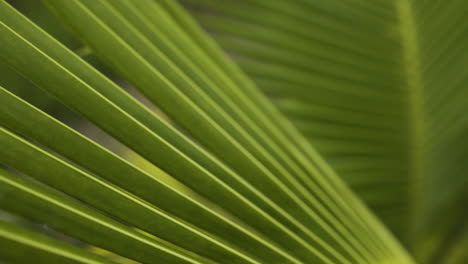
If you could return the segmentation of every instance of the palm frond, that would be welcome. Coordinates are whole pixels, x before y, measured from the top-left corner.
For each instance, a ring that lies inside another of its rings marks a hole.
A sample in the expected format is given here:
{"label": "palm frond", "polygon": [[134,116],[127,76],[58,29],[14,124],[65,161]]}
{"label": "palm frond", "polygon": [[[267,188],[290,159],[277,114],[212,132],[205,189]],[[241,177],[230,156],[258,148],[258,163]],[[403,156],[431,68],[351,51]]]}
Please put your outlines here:
{"label": "palm frond", "polygon": [[[468,124],[464,117],[464,55],[459,55],[465,43],[463,15],[467,5],[458,0],[445,4],[441,1],[406,0],[290,1],[248,0],[238,1],[182,0],[192,16],[174,0],[43,0],[44,4],[60,18],[82,44],[75,52],[54,38],[4,1],[0,0],[0,59],[7,65],[118,142],[133,158],[129,159],[13,93],[9,87],[0,88],[0,163],[12,172],[0,170],[0,209],[50,227],[87,245],[79,249],[9,223],[0,223],[0,238],[9,248],[0,251],[0,257],[15,262],[37,258],[44,263],[111,263],[118,260],[85,249],[95,247],[141,263],[392,263],[414,263],[408,253],[380,221],[384,222],[423,263],[462,263],[466,233],[466,216],[462,209],[466,204],[465,150],[460,144]],[[145,104],[117,84],[117,80],[126,82],[144,96]],[[90,56],[99,66],[88,63]],[[18,256],[27,251],[33,256]]]}

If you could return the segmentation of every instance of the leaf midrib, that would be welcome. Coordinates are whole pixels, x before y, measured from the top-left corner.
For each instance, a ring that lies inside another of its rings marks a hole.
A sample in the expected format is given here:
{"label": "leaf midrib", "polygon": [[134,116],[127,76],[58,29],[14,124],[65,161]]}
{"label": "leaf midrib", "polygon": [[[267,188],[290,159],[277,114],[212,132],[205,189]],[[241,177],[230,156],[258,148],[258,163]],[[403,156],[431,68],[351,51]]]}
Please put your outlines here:
{"label": "leaf midrib", "polygon": [[423,155],[423,145],[425,121],[423,106],[423,99],[424,87],[420,53],[420,45],[414,11],[410,0],[398,0],[396,3],[397,13],[399,17],[399,23],[402,46],[404,80],[407,86],[408,114],[408,160],[409,170],[408,181],[409,231],[407,237],[410,247],[413,247],[415,243],[415,231],[417,227],[419,218],[422,199],[422,181],[424,176]]}

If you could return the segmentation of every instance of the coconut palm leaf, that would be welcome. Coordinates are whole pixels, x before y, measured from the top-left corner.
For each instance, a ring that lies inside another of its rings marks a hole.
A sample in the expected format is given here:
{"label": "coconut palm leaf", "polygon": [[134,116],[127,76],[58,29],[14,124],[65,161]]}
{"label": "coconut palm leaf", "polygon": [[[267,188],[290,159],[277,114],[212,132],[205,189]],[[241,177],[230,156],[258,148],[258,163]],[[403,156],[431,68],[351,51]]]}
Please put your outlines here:
{"label": "coconut palm leaf", "polygon": [[[451,183],[443,187],[455,193],[433,202],[421,188],[438,176],[425,176],[427,155],[442,152],[426,150],[421,133],[427,128],[419,124],[424,109],[420,106],[424,90],[419,43],[413,6],[403,1],[397,7],[384,1],[358,1],[319,3],[303,1],[185,1],[189,8],[242,68],[228,58],[215,41],[207,35],[186,10],[173,0],[43,0],[44,4],[72,31],[82,46],[74,51],[50,35],[4,1],[0,0],[0,57],[2,62],[64,105],[82,120],[92,124],[133,158],[128,157],[13,93],[14,88],[0,88],[0,162],[7,168],[0,173],[0,208],[7,213],[47,227],[72,239],[74,247],[11,223],[5,225],[6,246],[19,245],[16,251],[0,251],[0,258],[16,264],[36,258],[44,263],[68,262],[211,263],[415,263],[403,247],[339,177],[335,169],[382,218],[407,233],[418,256],[455,262],[463,258],[463,234],[448,240],[449,230],[439,229],[430,243],[424,243],[422,232],[439,223],[434,213],[446,212],[445,220],[459,220],[452,201],[462,201],[463,167],[458,167]],[[461,150],[437,165],[431,164],[439,175],[452,165],[452,158],[463,158]],[[403,225],[394,215],[411,214],[412,225]],[[449,241],[447,253],[439,254],[433,248],[443,241]],[[121,257],[94,256],[102,249]],[[332,159],[334,150],[345,151],[349,155]],[[123,81],[136,90],[131,93],[119,84]],[[383,201],[387,209],[376,206],[374,201]],[[335,27],[336,33],[328,34],[327,26]],[[144,101],[137,100],[134,93],[140,93]],[[324,15],[311,18],[319,9]],[[324,105],[313,101],[319,95]],[[34,252],[30,257],[16,252]],[[464,225],[445,222],[447,227]],[[257,86],[272,96],[267,98]],[[309,89],[310,84],[324,89]],[[451,146],[441,143],[440,150]],[[375,163],[378,168],[366,170]],[[304,28],[313,25],[314,31]]]}

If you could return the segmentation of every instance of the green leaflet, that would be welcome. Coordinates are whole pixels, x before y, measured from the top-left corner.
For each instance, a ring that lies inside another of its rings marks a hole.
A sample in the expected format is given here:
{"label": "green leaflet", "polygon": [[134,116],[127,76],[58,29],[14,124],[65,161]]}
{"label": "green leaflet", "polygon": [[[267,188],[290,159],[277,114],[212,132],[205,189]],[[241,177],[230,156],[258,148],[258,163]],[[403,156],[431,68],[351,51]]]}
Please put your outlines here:
{"label": "green leaflet", "polygon": [[[124,256],[146,263],[151,263],[155,259],[160,259],[168,263],[212,263],[212,262],[163,242],[156,238],[144,235],[139,232],[116,221],[110,219],[53,191],[27,181],[9,173],[2,171],[0,188],[2,192],[1,204],[6,210],[25,215],[39,222],[45,222],[57,229],[70,234],[75,237],[113,251]],[[18,204],[10,203],[13,198]]]}
{"label": "green leaflet", "polygon": [[[34,261],[34,263],[65,263],[76,264],[80,263],[93,264],[111,264],[112,262],[66,244],[52,239],[42,235],[37,234],[28,230],[6,222],[1,221],[0,224],[0,239],[2,247],[0,248],[2,259],[12,261],[13,264],[16,261],[21,261],[24,263]],[[1,171],[2,176],[8,173],[3,171]]]}
{"label": "green leaflet", "polygon": [[[91,120],[96,120],[98,119],[109,127],[109,122],[115,124],[114,134],[117,132],[128,136],[124,136],[129,141],[133,141],[132,146],[137,146],[138,149],[145,148],[147,153],[143,156],[151,157],[150,160],[154,160],[158,159],[158,164],[161,164],[161,161],[165,163],[163,167],[172,171],[172,169],[177,170],[177,176],[184,177],[189,171],[192,178],[196,176],[195,172],[200,171],[199,175],[204,177],[209,176],[204,170],[186,158],[179,159],[181,154],[165,143],[167,147],[163,152],[166,155],[158,155],[159,151],[161,151],[161,146],[152,145],[154,146],[146,144],[141,136],[145,134],[151,137],[147,142],[153,144],[157,143],[159,141],[154,141],[155,137],[154,134],[137,122],[125,115],[120,115],[120,120],[127,120],[127,124],[123,125],[115,121],[118,116],[114,113],[111,118],[108,118],[107,114],[115,112],[114,110],[92,109],[88,107],[88,103],[92,105],[110,107],[115,109],[115,106],[99,96],[98,97],[95,91],[84,89],[79,89],[75,87],[75,92],[83,92],[77,97],[87,96],[86,104],[77,104],[80,110],[83,110],[89,114]],[[227,221],[235,226],[230,233],[230,240],[236,239],[232,235],[237,232],[235,229],[242,230],[243,235],[241,234],[242,239],[239,239],[237,243],[258,255],[262,255],[263,257],[274,256],[276,260],[278,256],[272,253],[265,252],[256,247],[248,246],[249,236],[254,236],[253,243],[258,243],[255,240],[260,242],[271,248],[275,251],[279,251],[279,253],[285,255],[285,253],[283,252],[274,245],[250,232],[246,229],[237,224],[231,220],[227,220],[225,216],[223,221]],[[204,227],[210,230],[217,230],[216,232],[222,236],[227,236],[230,227],[222,223],[214,221],[210,223],[206,217],[200,217],[198,211],[196,215],[192,213],[192,222],[196,221]],[[44,83],[49,90],[54,89],[58,89],[53,91],[57,97],[57,91],[69,102],[74,102],[77,95],[67,93],[69,90],[61,90],[62,88],[58,86],[52,87],[50,85],[57,85],[57,80],[53,83],[49,82],[50,79]],[[209,188],[214,192],[222,193],[224,191],[211,188],[211,185],[202,186],[204,188]],[[65,77],[68,75],[57,74],[53,74],[53,78],[60,78]],[[34,54],[42,56],[33,49],[26,49]],[[215,218],[223,217],[212,210],[210,211],[216,215],[218,215]],[[180,211],[188,215],[191,212],[186,210],[182,210]],[[179,157],[179,158],[174,158],[170,156],[170,152]],[[79,82],[74,82],[78,87],[83,84]],[[141,131],[136,133],[130,129],[132,128]],[[46,63],[51,63],[46,57]],[[292,247],[297,250],[301,250],[300,248]],[[74,78],[71,74],[68,77]],[[28,28],[23,26],[23,30]],[[298,240],[304,245],[308,245]],[[129,122],[134,123],[131,126]],[[136,137],[132,135],[141,135]],[[140,141],[140,144],[134,141]],[[262,224],[259,221],[257,225]],[[35,66],[32,70],[37,69]],[[21,56],[25,56],[24,52]],[[55,64],[47,64],[51,66]],[[100,123],[101,127],[104,124]],[[294,244],[289,245],[294,247]],[[174,162],[178,160],[175,164]]]}
{"label": "green leaflet", "polygon": [[[295,210],[293,216],[301,217],[302,221],[307,221],[308,217],[300,211],[306,210],[307,214],[314,214],[297,197],[269,173],[256,161],[251,159],[254,158],[244,151],[239,152],[240,155],[234,155],[239,144],[231,139],[220,127],[215,124],[199,110],[184,96],[163,78],[161,85],[170,85],[166,89],[162,86],[160,91],[156,90],[153,86],[149,86],[143,82],[139,82],[137,86],[147,93],[150,99],[158,100],[158,106],[169,108],[165,110],[170,111],[171,117],[177,120],[189,130],[196,134],[197,139],[209,142],[213,148],[209,148],[220,156],[222,151],[224,157],[230,159],[229,155],[232,155],[234,160],[226,161],[238,170],[239,175],[253,174],[266,175],[275,184],[270,187],[260,177],[249,177],[248,180],[252,182],[258,188],[271,196],[275,195],[279,197],[275,201],[294,210],[292,206],[298,202],[299,208]],[[141,39],[141,35],[132,34],[132,29],[122,30],[129,26],[117,19],[110,21],[117,23],[115,28],[121,30],[122,34],[129,32],[128,41],[132,41],[132,45],[136,45],[140,51],[151,50],[155,51],[150,54],[145,54],[141,57],[135,56],[135,51],[131,50],[127,45],[121,44],[119,50],[129,50],[129,54],[122,54],[123,58],[117,59],[112,53],[107,53],[108,59],[112,59],[113,63],[134,61],[135,66],[132,73],[127,68],[123,69],[125,65],[121,64],[117,66],[121,68],[122,74],[135,81],[140,81],[153,80],[153,82],[158,82],[158,75],[154,68],[148,67],[147,62],[143,62],[142,58],[149,58],[154,57],[154,62],[162,60],[167,62],[167,58],[163,56],[157,60],[154,55],[158,54],[156,47],[150,46],[144,40],[137,42],[136,40]],[[188,90],[184,90],[184,94],[192,93],[191,98],[197,105],[206,106],[205,111],[211,110],[209,113],[215,116],[216,121],[221,123],[222,127],[231,128],[229,133],[234,134],[234,129],[239,126],[234,127],[229,124],[233,122],[223,122],[223,120],[228,119],[226,115],[222,118],[217,118],[223,111],[212,102],[210,105],[208,99],[201,91],[195,94],[192,90],[199,88],[191,84],[183,74],[173,77],[170,75],[175,75],[172,71],[178,71],[169,60],[162,68],[168,68],[167,71],[163,71],[164,76],[169,76],[171,81],[174,81],[177,87],[185,86]],[[315,243],[321,246],[326,250],[335,254],[332,249],[325,244],[321,239],[316,236],[313,238]],[[95,10],[107,10],[103,4],[98,2],[93,2],[88,4]],[[108,34],[109,37],[115,37],[108,33],[109,29],[103,27],[99,35],[103,35]],[[180,102],[187,102],[186,106],[185,114]],[[80,28],[87,30],[91,28],[80,23]],[[163,100],[161,94],[167,94],[169,100]],[[99,17],[107,18],[108,13],[102,13]],[[117,38],[113,43],[120,43],[124,41]],[[168,104],[171,100],[175,100],[180,103]],[[241,133],[236,139],[242,138],[245,133]],[[272,161],[263,159],[262,164]],[[287,196],[278,196],[285,191]],[[87,31],[83,34],[97,34]],[[246,156],[247,160],[241,156],[243,152]],[[187,113],[199,113],[194,116]],[[206,129],[201,125],[207,123]],[[259,146],[255,147],[250,150],[256,150]],[[195,120],[200,117],[202,120]],[[220,138],[217,141],[213,138]],[[88,14],[84,11],[83,15]],[[181,79],[187,81],[178,81]],[[193,122],[197,122],[196,126]],[[225,153],[233,153],[228,155]],[[274,168],[273,171],[278,172]],[[344,261],[343,257],[340,258]]]}
{"label": "green leaflet", "polygon": [[[156,207],[142,201],[84,172],[79,172],[68,164],[69,169],[65,169],[66,164],[57,160],[54,162],[52,157],[48,158],[49,165],[47,169],[62,167],[63,174],[70,175],[65,180],[61,174],[51,174],[47,176],[31,164],[27,165],[24,160],[15,157],[24,155],[24,146],[34,152],[34,147],[18,140],[15,147],[5,148],[1,155],[4,164],[18,169],[35,177],[40,177],[42,181],[80,199],[145,231],[194,251],[218,258],[235,262],[242,260],[256,262],[251,258],[233,248],[228,244],[177,218]],[[153,203],[161,206],[171,212],[192,218],[194,214],[187,214],[197,210],[197,202],[169,186],[161,182],[156,178],[141,171],[86,138],[19,99],[1,88],[0,97],[3,103],[0,109],[2,114],[1,123],[49,146],[60,153],[113,181],[143,197],[148,197]],[[34,159],[47,154],[36,148]],[[33,127],[41,127],[40,132]],[[88,153],[85,155],[79,155],[75,153]],[[34,164],[39,161],[27,161]],[[198,216],[203,215],[199,211]],[[175,232],[180,236],[174,236]]]}

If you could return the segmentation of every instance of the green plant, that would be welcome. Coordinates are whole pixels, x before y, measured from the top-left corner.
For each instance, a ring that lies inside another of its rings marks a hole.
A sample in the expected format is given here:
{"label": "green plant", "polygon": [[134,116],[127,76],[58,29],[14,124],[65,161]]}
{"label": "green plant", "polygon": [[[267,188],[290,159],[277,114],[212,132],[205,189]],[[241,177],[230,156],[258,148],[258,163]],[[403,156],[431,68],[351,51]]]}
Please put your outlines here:
{"label": "green plant", "polygon": [[[38,27],[4,1],[0,0],[0,57],[8,66],[123,144],[127,154],[112,151],[5,89],[0,87],[0,161],[8,170],[0,171],[0,208],[19,219],[0,223],[0,258],[13,263],[252,263],[415,263],[400,243],[357,197],[361,197],[422,263],[463,263],[466,259],[466,180],[462,141],[467,125],[463,116],[464,54],[457,56],[466,42],[464,20],[450,36],[443,31],[462,20],[467,5],[460,1],[363,1],[282,1],[260,0],[238,1],[186,0],[182,2],[213,38],[204,33],[189,13],[173,0],[43,0],[86,46],[74,52]],[[115,82],[124,79],[150,101],[144,105]],[[54,231],[39,230],[58,239],[52,239],[18,225],[29,221],[46,225]],[[94,67],[81,57],[98,58]],[[232,55],[237,64],[226,57],[219,45]],[[95,68],[103,66],[112,80]],[[353,193],[344,182],[348,183],[358,195]],[[103,249],[109,254],[95,254]]]}

